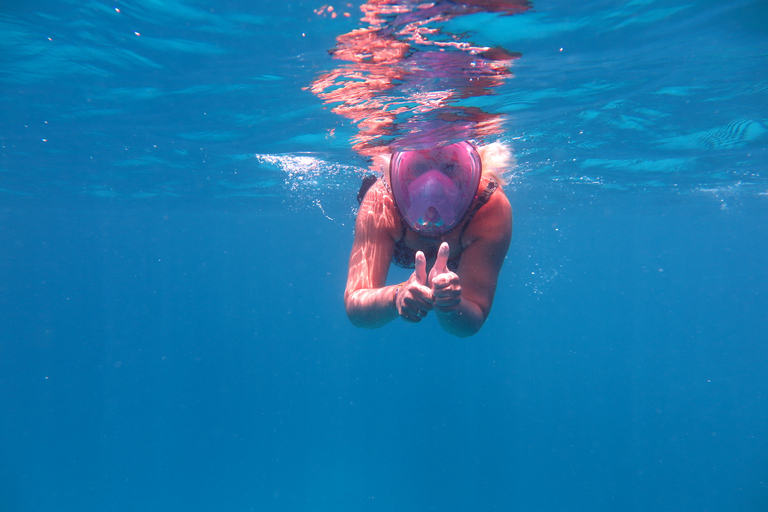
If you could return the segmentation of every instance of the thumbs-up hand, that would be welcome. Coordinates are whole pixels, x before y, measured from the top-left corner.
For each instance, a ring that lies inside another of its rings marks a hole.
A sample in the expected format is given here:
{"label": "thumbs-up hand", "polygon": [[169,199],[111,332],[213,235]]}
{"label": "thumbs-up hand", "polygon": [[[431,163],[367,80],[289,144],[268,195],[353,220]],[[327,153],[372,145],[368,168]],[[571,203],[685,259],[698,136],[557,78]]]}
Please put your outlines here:
{"label": "thumbs-up hand", "polygon": [[427,285],[426,262],[424,252],[418,251],[415,258],[415,269],[409,279],[397,292],[396,301],[396,305],[398,313],[404,320],[412,322],[420,322],[433,307],[434,299],[431,288]]}
{"label": "thumbs-up hand", "polygon": [[447,267],[447,263],[450,252],[450,248],[447,242],[443,242],[439,248],[436,260],[429,274],[427,282],[431,289],[434,300],[434,308],[439,312],[446,314],[451,314],[457,311],[461,302],[461,287],[459,277],[456,273],[450,271]]}

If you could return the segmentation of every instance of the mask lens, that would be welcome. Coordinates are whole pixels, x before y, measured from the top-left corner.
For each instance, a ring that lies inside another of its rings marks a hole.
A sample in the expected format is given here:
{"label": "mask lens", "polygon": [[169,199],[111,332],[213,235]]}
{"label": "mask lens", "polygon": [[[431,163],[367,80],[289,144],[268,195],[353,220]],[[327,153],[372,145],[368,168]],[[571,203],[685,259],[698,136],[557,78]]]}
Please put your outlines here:
{"label": "mask lens", "polygon": [[438,236],[449,231],[459,223],[471,204],[481,177],[481,168],[479,156],[471,144],[464,142],[434,149],[419,151],[408,151],[395,153],[390,164],[390,178],[392,191],[399,211],[412,229],[428,236]]}

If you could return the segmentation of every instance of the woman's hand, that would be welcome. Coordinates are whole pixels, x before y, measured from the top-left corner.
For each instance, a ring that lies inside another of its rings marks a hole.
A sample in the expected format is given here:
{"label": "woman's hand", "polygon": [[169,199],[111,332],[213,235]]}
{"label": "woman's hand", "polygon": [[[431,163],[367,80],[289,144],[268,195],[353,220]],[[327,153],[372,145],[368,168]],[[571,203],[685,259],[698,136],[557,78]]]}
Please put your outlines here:
{"label": "woman's hand", "polygon": [[461,303],[461,295],[462,291],[459,276],[447,268],[447,263],[450,252],[449,243],[443,242],[440,246],[436,260],[430,272],[429,277],[427,282],[431,289],[434,300],[434,307],[439,313],[448,314],[454,313],[458,310]]}
{"label": "woman's hand", "polygon": [[420,322],[422,318],[426,317],[428,312],[433,309],[434,299],[432,291],[427,285],[426,264],[424,252],[418,251],[415,258],[415,269],[409,279],[397,290],[396,305],[398,313],[404,320],[415,323]]}

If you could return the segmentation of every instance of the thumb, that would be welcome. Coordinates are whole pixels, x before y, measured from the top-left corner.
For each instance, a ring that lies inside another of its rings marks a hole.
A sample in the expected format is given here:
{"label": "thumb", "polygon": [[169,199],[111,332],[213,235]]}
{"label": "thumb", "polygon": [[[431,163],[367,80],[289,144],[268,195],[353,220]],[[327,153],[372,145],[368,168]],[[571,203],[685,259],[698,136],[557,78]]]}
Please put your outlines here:
{"label": "thumb", "polygon": [[430,272],[429,276],[429,280],[431,283],[432,278],[440,274],[448,272],[447,265],[448,260],[450,252],[450,248],[448,242],[443,242],[440,247],[434,264]]}
{"label": "thumb", "polygon": [[421,251],[417,251],[415,259],[415,269],[414,274],[416,278],[417,283],[422,285],[426,285],[427,281],[426,268],[426,259],[424,253]]}

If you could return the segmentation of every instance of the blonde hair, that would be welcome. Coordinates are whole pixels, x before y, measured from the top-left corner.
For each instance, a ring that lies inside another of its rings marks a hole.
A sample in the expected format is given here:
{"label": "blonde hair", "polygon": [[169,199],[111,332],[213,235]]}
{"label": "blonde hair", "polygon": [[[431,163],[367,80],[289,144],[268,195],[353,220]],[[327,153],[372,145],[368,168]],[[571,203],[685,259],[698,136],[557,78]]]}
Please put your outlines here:
{"label": "blonde hair", "polygon": [[[481,146],[477,146],[476,148],[481,159],[483,176],[491,178],[502,186],[507,184],[506,174],[511,171],[515,164],[515,160],[508,145],[500,142],[496,142]],[[385,153],[374,156],[373,165],[373,170],[381,173],[384,177],[385,183],[389,183],[389,176],[390,164],[392,153]]]}
{"label": "blonde hair", "polygon": [[506,175],[515,164],[514,157],[508,145],[500,142],[495,142],[484,146],[476,147],[481,159],[483,176],[488,176],[501,185],[507,185]]}

